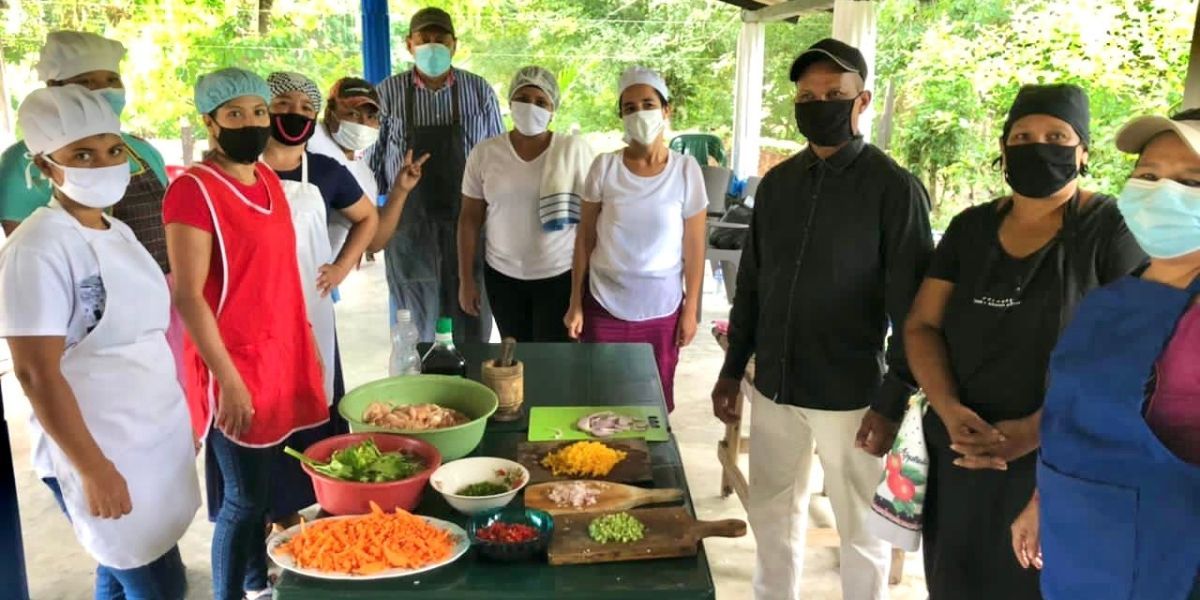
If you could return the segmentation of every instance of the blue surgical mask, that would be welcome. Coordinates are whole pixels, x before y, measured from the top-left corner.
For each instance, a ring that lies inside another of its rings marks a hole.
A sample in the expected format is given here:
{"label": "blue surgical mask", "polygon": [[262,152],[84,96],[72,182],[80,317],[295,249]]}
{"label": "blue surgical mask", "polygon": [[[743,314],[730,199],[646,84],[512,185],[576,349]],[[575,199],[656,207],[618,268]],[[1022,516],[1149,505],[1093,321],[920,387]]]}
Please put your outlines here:
{"label": "blue surgical mask", "polygon": [[102,97],[110,106],[115,114],[120,117],[126,105],[126,91],[122,88],[106,88],[98,90],[94,90],[94,93]]}
{"label": "blue surgical mask", "polygon": [[1141,248],[1151,257],[1163,259],[1175,258],[1200,250],[1200,188],[1189,187],[1172,180],[1149,181],[1138,179],[1130,179],[1121,193],[1118,205],[1128,227]]}
{"label": "blue surgical mask", "polygon": [[414,57],[418,69],[430,77],[439,77],[444,74],[450,69],[452,56],[449,48],[443,44],[429,43],[414,47]]}

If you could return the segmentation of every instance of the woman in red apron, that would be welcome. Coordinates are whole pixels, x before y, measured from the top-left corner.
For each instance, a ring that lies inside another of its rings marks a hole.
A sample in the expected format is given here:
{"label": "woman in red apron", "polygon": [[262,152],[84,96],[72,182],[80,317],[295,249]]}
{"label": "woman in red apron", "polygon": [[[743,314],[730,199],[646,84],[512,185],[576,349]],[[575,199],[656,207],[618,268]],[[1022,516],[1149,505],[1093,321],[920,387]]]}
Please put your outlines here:
{"label": "woman in red apron", "polygon": [[166,336],[170,300],[161,270],[127,224],[103,214],[127,193],[131,172],[117,117],[102,99],[75,85],[35,91],[22,103],[18,117],[35,164],[55,187],[50,205],[34,210],[0,250],[0,337],[6,338],[12,350],[14,369],[33,408],[34,444],[44,448],[46,480],[69,518],[79,542],[98,563],[95,599],[182,600],[186,594],[185,570],[176,543],[189,527],[199,503],[187,410]]}
{"label": "woman in red apron", "polygon": [[199,78],[194,103],[204,116],[212,152],[170,186],[164,204],[169,258],[176,278],[175,302],[189,334],[185,346],[186,391],[195,434],[209,445],[224,481],[225,495],[218,513],[212,548],[214,595],[218,600],[269,597],[271,592],[266,569],[265,534],[271,487],[271,466],[282,448],[281,442],[294,432],[320,426],[329,420],[322,370],[301,287],[292,217],[280,181],[270,168],[258,162],[269,135],[268,86],[259,76],[231,67]]}

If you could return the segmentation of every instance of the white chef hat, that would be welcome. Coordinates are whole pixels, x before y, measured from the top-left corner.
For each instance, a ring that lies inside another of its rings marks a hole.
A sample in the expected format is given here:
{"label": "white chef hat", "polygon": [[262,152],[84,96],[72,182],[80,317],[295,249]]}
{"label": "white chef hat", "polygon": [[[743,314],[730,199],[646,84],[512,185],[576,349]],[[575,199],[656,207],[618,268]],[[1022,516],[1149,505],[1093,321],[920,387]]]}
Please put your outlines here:
{"label": "white chef hat", "polygon": [[59,87],[49,87],[36,90],[27,96],[18,108],[18,122],[24,134],[25,142],[31,155],[53,152],[77,141],[95,135],[109,133],[120,134],[120,120],[101,95],[94,93],[79,85],[68,85]]}
{"label": "white chef hat", "polygon": [[627,89],[634,85],[642,84],[647,85],[659,92],[662,96],[664,100],[670,101],[670,95],[664,78],[657,72],[647,68],[639,66],[634,66],[625,70],[620,77],[619,83],[618,98]]}
{"label": "white chef hat", "polygon": [[40,81],[61,81],[83,73],[100,70],[119,72],[119,65],[126,52],[125,47],[119,42],[92,33],[72,31],[56,31],[48,34],[46,42],[42,48],[36,67]]}

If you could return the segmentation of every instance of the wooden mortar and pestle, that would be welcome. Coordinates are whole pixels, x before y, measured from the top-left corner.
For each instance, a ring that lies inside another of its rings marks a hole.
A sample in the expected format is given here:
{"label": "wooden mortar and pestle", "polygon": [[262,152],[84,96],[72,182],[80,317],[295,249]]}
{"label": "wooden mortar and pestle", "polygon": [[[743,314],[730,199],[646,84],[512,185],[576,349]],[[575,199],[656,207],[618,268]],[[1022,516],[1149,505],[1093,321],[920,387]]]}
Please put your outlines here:
{"label": "wooden mortar and pestle", "polygon": [[514,359],[516,340],[512,338],[502,339],[501,355],[499,359],[484,362],[482,366],[482,382],[495,392],[499,399],[499,406],[492,418],[497,421],[512,421],[521,418],[524,398],[523,363]]}

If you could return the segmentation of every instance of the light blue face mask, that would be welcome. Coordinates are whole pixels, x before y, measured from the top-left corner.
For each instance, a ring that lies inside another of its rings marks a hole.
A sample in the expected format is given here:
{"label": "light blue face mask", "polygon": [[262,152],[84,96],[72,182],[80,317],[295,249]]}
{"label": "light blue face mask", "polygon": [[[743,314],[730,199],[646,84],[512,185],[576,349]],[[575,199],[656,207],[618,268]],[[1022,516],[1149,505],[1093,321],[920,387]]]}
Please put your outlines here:
{"label": "light blue face mask", "polygon": [[1175,258],[1200,250],[1200,188],[1189,187],[1172,180],[1149,181],[1138,179],[1130,179],[1121,193],[1118,206],[1132,234],[1143,250],[1152,257],[1163,259]]}
{"label": "light blue face mask", "polygon": [[425,74],[431,77],[439,77],[444,74],[450,69],[452,58],[451,50],[446,46],[438,43],[429,43],[414,47],[414,56],[417,68]]}
{"label": "light blue face mask", "polygon": [[110,106],[116,115],[120,117],[126,105],[126,91],[122,88],[103,88],[105,89],[95,90],[93,93],[100,95]]}

